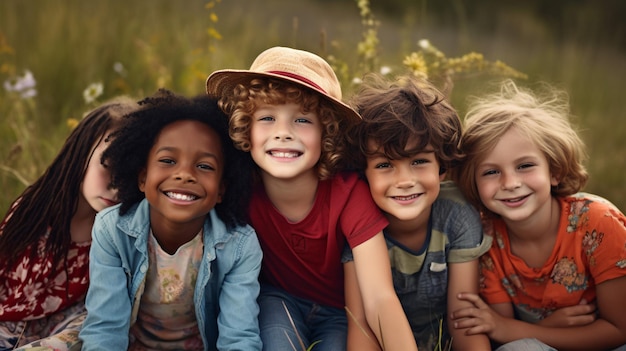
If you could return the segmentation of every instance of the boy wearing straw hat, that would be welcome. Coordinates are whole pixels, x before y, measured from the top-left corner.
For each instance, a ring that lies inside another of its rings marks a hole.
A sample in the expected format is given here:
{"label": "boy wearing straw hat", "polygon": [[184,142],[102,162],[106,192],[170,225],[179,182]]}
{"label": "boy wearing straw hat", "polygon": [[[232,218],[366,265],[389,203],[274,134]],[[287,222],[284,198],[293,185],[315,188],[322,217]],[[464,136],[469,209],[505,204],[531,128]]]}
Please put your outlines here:
{"label": "boy wearing straw hat", "polygon": [[255,228],[264,253],[261,274],[260,312],[259,320],[264,350],[293,350],[295,345],[305,348],[316,342],[315,350],[346,350],[347,318],[344,309],[344,283],[341,255],[346,243],[353,251],[357,278],[363,299],[368,323],[386,350],[417,350],[409,325],[392,285],[390,265],[382,230],[388,223],[373,201],[366,184],[355,174],[341,171],[341,162],[346,149],[345,130],[360,122],[360,116],[342,101],[341,88],[335,73],[325,60],[310,52],[284,47],[272,47],[256,57],[249,70],[219,70],[207,78],[207,94],[221,97],[221,106],[230,117],[230,134],[237,146],[251,155],[259,170],[249,209],[250,223]]}

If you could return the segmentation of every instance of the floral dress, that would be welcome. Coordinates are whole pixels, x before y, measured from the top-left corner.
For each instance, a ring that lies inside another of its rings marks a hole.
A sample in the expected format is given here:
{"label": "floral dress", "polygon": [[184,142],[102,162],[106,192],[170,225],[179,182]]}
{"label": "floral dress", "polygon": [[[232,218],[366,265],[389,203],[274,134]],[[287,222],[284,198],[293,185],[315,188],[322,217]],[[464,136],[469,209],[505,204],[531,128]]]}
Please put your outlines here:
{"label": "floral dress", "polygon": [[[56,270],[52,276],[53,268],[52,254],[46,248],[47,233],[33,246],[20,253],[20,257],[11,268],[0,262],[0,350],[9,350],[32,343],[28,346],[49,346],[40,349],[68,350],[78,342],[77,334],[85,314],[84,301],[89,281],[89,253],[91,242],[76,243],[72,242],[67,257],[67,268],[61,261],[56,266]],[[36,255],[32,257],[31,252],[36,249]],[[57,333],[62,333],[56,337],[48,338]]]}

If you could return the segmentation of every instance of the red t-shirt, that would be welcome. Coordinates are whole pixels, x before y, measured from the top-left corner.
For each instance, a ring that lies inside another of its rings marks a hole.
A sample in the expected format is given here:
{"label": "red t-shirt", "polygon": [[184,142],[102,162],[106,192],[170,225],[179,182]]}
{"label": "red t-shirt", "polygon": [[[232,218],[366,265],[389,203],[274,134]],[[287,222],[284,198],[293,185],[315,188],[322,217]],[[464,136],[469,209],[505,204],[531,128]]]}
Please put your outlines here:
{"label": "red t-shirt", "polygon": [[367,185],[353,173],[343,173],[331,179],[319,182],[314,205],[309,214],[297,223],[290,222],[274,207],[261,186],[254,190],[249,209],[251,224],[256,230],[264,254],[261,275],[261,281],[280,288],[296,296],[307,299],[316,303],[343,309],[345,305],[344,300],[344,285],[341,255],[346,243],[353,248],[366,241],[381,231],[388,223],[372,199]]}
{"label": "red t-shirt", "polygon": [[[551,255],[542,268],[529,268],[523,260],[512,253],[505,223],[500,220],[493,221],[493,243],[489,252],[481,258],[482,275],[481,294],[489,304],[512,303],[519,317],[528,322],[535,322],[546,317],[557,309],[578,304],[583,298],[590,302],[596,299],[595,287],[602,282],[619,277],[626,276],[626,217],[616,208],[605,200],[594,195],[581,193],[576,195],[559,199],[561,212],[558,235]],[[489,232],[490,227],[485,225],[485,231]]]}

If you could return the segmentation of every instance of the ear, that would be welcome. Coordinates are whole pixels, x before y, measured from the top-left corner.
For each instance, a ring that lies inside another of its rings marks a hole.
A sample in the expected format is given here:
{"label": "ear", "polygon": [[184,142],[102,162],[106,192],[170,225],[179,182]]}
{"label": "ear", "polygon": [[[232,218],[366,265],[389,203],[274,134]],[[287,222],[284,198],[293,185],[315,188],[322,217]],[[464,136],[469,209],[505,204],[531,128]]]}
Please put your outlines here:
{"label": "ear", "polygon": [[440,182],[445,180],[446,174],[447,174],[447,170],[444,168],[440,168],[439,174],[439,178]]}
{"label": "ear", "polygon": [[555,187],[559,185],[560,181],[557,177],[551,174],[550,179],[550,184]]}
{"label": "ear", "polygon": [[138,177],[138,185],[139,189],[141,192],[145,192],[145,185],[147,174],[147,172],[145,168],[141,170]]}

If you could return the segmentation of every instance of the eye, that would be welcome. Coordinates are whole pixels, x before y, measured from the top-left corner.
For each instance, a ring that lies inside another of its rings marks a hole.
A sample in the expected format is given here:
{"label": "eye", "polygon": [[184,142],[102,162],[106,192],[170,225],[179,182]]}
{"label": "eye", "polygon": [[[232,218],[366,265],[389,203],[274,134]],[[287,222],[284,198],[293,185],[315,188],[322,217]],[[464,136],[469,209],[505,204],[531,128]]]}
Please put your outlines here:
{"label": "eye", "polygon": [[204,163],[202,163],[197,166],[199,169],[207,171],[213,171],[216,169],[212,165]]}
{"label": "eye", "polygon": [[163,159],[159,159],[158,162],[161,163],[167,164],[169,165],[177,163],[172,159],[168,158],[161,158]]}
{"label": "eye", "polygon": [[498,171],[493,169],[488,169],[490,170],[486,170],[481,173],[481,176],[487,176],[494,175],[499,173]]}
{"label": "eye", "polygon": [[302,118],[298,118],[294,121],[297,123],[307,123],[309,124],[313,122],[309,120],[309,119],[301,117]]}
{"label": "eye", "polygon": [[412,165],[421,165],[426,164],[431,162],[427,159],[416,159],[412,161]]}
{"label": "eye", "polygon": [[374,168],[377,169],[381,169],[390,168],[391,166],[392,165],[388,162],[381,162],[376,164],[375,164]]}
{"label": "eye", "polygon": [[262,116],[257,119],[259,121],[272,121],[275,119],[271,116]]}
{"label": "eye", "polygon": [[518,168],[522,170],[530,168],[535,166],[535,164],[531,163],[523,163],[518,166]]}

